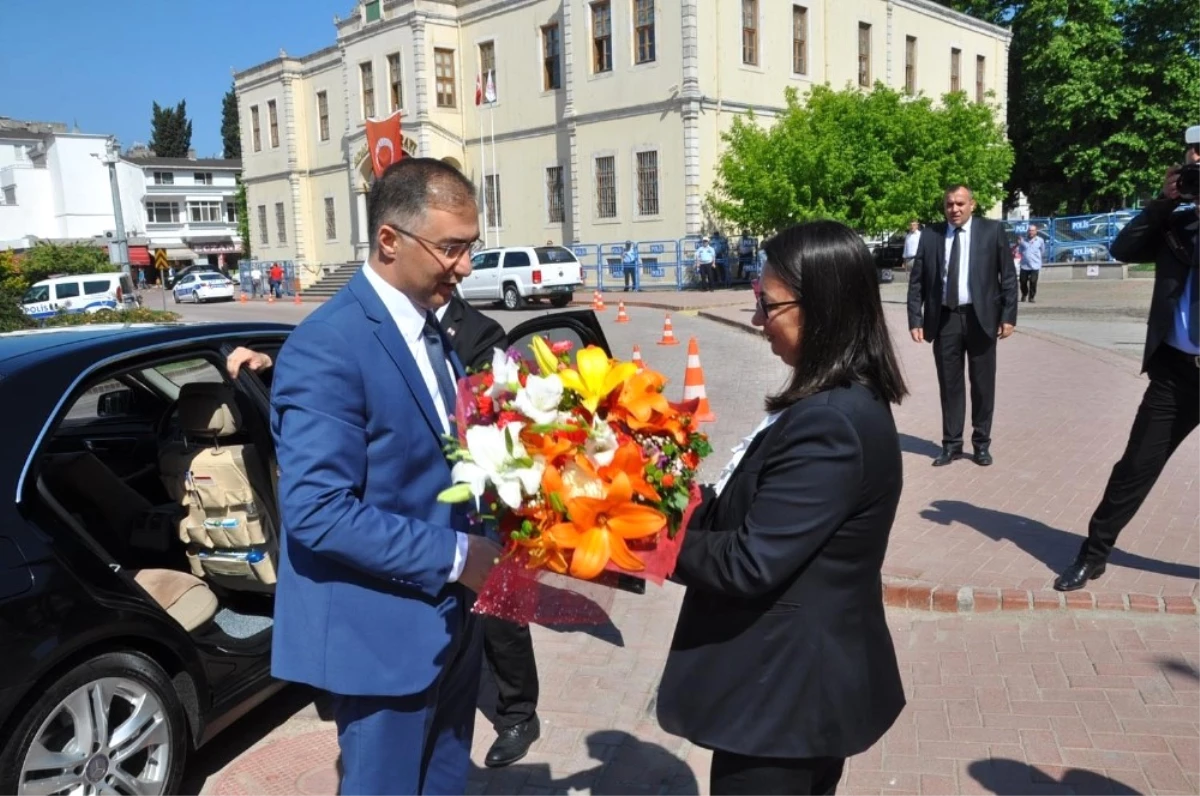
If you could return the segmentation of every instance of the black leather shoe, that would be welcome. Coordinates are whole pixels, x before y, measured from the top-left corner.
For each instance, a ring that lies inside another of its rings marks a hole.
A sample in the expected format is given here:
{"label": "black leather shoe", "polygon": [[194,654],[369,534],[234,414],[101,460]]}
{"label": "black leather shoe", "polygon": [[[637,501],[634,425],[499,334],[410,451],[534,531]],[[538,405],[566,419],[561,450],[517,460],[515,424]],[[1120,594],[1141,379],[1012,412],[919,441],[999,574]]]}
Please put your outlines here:
{"label": "black leather shoe", "polygon": [[988,466],[992,465],[994,460],[989,450],[988,446],[983,446],[975,450],[974,461],[981,466]]}
{"label": "black leather shoe", "polygon": [[932,465],[935,467],[945,466],[956,460],[963,458],[962,451],[947,448],[943,448],[942,452],[933,460]]}
{"label": "black leather shoe", "polygon": [[540,723],[536,715],[529,720],[520,724],[500,730],[497,738],[489,750],[485,758],[485,766],[494,768],[507,766],[518,761],[527,755],[530,747],[540,736]]}
{"label": "black leather shoe", "polygon": [[1066,592],[1082,589],[1091,580],[1099,578],[1106,570],[1105,562],[1095,563],[1089,563],[1082,559],[1077,559],[1057,577],[1053,585],[1054,590]]}

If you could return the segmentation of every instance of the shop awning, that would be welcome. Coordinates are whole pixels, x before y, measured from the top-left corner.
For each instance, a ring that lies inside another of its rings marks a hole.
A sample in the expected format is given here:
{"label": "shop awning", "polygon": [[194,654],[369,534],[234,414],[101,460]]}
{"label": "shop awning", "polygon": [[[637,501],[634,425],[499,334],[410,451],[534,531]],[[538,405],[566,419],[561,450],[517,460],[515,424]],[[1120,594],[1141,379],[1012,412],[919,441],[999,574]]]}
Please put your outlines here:
{"label": "shop awning", "polygon": [[151,264],[151,255],[147,246],[139,246],[131,245],[129,248],[129,254],[130,264],[136,266],[147,266]]}
{"label": "shop awning", "polygon": [[196,252],[188,248],[166,248],[167,259],[170,261],[196,261],[200,256]]}

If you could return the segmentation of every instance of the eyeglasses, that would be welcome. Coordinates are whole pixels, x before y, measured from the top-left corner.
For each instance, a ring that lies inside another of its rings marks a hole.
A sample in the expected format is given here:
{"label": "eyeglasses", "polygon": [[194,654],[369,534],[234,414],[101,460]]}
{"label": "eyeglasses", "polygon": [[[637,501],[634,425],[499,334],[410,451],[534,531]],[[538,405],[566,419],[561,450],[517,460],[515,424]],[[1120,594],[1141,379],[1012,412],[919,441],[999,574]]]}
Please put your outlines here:
{"label": "eyeglasses", "polygon": [[478,238],[467,242],[445,243],[438,243],[401,228],[391,225],[387,225],[396,232],[411,238],[415,240],[432,255],[439,256],[452,264],[456,263],[466,254],[475,252],[481,246]]}
{"label": "eyeglasses", "polygon": [[800,301],[796,300],[777,302],[767,302],[765,293],[759,293],[756,298],[756,305],[757,311],[761,313],[764,318],[769,318],[771,313],[775,310],[784,307],[801,305]]}

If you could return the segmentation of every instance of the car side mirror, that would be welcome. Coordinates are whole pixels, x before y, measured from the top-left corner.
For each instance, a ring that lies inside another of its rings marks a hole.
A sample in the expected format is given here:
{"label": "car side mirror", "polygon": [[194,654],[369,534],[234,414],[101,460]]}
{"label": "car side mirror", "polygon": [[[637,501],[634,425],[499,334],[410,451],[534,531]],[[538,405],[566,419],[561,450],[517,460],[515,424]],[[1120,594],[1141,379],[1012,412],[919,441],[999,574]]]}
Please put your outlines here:
{"label": "car side mirror", "polygon": [[102,418],[131,415],[134,404],[134,395],[131,389],[125,388],[104,393],[99,398],[97,406],[97,415]]}

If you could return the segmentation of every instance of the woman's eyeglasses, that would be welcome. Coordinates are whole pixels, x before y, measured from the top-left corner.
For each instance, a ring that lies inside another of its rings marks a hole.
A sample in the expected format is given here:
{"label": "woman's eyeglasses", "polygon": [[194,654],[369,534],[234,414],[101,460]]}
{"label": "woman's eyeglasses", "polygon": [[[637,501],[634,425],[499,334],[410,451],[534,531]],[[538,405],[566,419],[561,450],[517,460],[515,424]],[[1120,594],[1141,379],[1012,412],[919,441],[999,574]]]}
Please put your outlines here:
{"label": "woman's eyeglasses", "polygon": [[795,300],[776,302],[767,302],[765,293],[760,292],[756,298],[756,307],[758,311],[765,318],[770,317],[771,313],[780,308],[790,306],[795,306],[801,304],[800,300]]}

